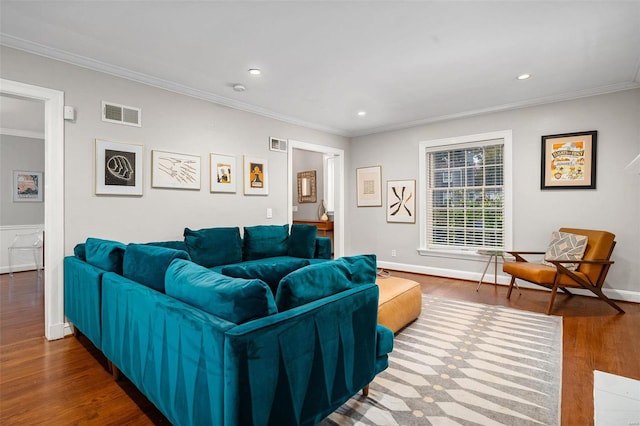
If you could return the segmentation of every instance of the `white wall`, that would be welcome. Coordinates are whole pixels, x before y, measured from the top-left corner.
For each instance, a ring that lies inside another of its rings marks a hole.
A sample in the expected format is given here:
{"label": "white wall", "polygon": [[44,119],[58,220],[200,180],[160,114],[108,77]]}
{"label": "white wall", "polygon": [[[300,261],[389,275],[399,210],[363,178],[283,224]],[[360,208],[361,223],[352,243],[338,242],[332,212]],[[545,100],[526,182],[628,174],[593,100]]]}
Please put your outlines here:
{"label": "white wall", "polygon": [[[624,173],[623,168],[640,153],[640,89],[628,91],[420,126],[392,132],[354,138],[351,143],[351,158],[348,188],[355,188],[354,171],[356,167],[381,165],[383,176],[383,199],[386,206],[386,181],[392,179],[418,179],[418,145],[421,141],[513,129],[514,249],[545,250],[552,231],[565,226],[608,230],[616,234],[617,245],[613,255],[614,264],[604,285],[610,295],[640,301],[640,179],[640,175]],[[484,269],[485,258],[467,259],[427,256],[420,256],[416,251],[419,245],[419,224],[386,224],[385,208],[355,208],[354,191],[346,190],[351,199],[347,203],[348,253],[375,252],[384,266],[477,280]],[[541,135],[598,130],[597,190],[540,190],[540,175]],[[397,257],[391,257],[391,249],[397,249]],[[502,282],[509,281],[498,273]]]}
{"label": "white wall", "polygon": [[[69,255],[75,245],[90,236],[133,242],[181,239],[185,225],[193,229],[217,226],[240,226],[260,224],[282,224],[287,222],[287,155],[268,150],[269,136],[291,139],[347,150],[349,141],[345,138],[225,107],[208,102],[1,46],[0,74],[2,78],[64,91],[66,104],[76,108],[76,121],[65,123],[65,250]],[[95,196],[94,143],[95,138],[145,145],[143,197]],[[210,194],[209,189],[209,168],[208,157],[210,152],[236,155],[241,166],[243,154],[267,159],[270,173],[269,196],[243,196],[240,183],[235,194]],[[202,187],[200,191],[158,189],[150,187],[150,156],[152,148],[202,156]],[[142,108],[142,128],[101,122],[101,100]],[[266,208],[273,208],[273,219],[266,219]]]}
{"label": "white wall", "polygon": [[[324,166],[323,153],[294,149],[293,154],[293,197],[293,204],[299,209],[293,212],[293,220],[310,220],[314,221],[319,220],[318,215],[318,208],[324,196]],[[298,203],[297,176],[297,172],[307,171],[316,170],[316,198],[318,200],[314,203]]]}

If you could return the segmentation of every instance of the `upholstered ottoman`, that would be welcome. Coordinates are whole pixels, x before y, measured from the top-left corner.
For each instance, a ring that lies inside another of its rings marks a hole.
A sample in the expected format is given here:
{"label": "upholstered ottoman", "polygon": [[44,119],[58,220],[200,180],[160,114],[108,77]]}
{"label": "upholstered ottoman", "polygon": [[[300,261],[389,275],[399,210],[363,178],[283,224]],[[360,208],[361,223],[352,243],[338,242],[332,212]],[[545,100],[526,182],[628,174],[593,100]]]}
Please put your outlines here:
{"label": "upholstered ottoman", "polygon": [[392,276],[384,277],[379,276],[376,281],[379,287],[379,296],[378,323],[385,326],[390,329],[395,333],[407,325],[414,320],[420,315],[422,306],[422,295],[419,283],[405,278],[395,277]]}

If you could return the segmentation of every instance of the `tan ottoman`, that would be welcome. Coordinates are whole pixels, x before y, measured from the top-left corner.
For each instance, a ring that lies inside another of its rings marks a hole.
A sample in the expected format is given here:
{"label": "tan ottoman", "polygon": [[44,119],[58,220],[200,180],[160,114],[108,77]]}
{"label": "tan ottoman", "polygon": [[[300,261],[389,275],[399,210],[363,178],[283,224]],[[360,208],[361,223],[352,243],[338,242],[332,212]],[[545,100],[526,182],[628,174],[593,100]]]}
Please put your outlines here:
{"label": "tan ottoman", "polygon": [[376,281],[379,287],[379,300],[378,323],[387,327],[395,333],[407,325],[414,320],[420,315],[422,307],[422,296],[420,284],[414,281],[404,278],[390,276],[388,277],[378,277]]}

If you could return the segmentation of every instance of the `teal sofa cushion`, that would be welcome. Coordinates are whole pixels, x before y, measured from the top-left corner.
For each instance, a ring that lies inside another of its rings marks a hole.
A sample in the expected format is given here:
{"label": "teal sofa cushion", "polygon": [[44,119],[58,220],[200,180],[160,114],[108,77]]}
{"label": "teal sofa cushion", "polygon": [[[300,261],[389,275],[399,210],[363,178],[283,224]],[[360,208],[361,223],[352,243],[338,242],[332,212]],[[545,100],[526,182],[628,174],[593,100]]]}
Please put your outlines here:
{"label": "teal sofa cushion", "polygon": [[247,279],[256,278],[265,282],[271,289],[273,294],[276,293],[279,282],[287,275],[294,271],[309,265],[311,263],[306,259],[296,259],[294,260],[280,260],[268,263],[242,263],[234,265],[229,265],[222,268],[221,273],[228,276]]}
{"label": "teal sofa cushion", "polygon": [[85,261],[86,261],[86,250],[85,243],[78,243],[74,248],[74,256],[80,260]]}
{"label": "teal sofa cushion", "polygon": [[350,274],[349,268],[346,264],[333,261],[329,261],[311,265],[293,272],[282,279],[278,287],[275,300],[279,311],[285,311],[305,304],[343,291],[351,287]]}
{"label": "teal sofa cushion", "polygon": [[377,258],[375,254],[368,254],[366,255],[359,255],[339,258],[335,261],[346,265],[350,272],[350,281],[354,284],[367,284],[376,282],[377,274]]}
{"label": "teal sofa cushion", "polygon": [[238,227],[219,227],[217,228],[209,228],[198,230],[192,230],[185,227],[184,234],[185,242],[189,254],[193,262],[208,268],[215,266],[242,262],[242,242]]}
{"label": "teal sofa cushion", "polygon": [[315,252],[314,257],[317,259],[332,259],[332,242],[331,238],[327,237],[316,237],[315,246]]}
{"label": "teal sofa cushion", "polygon": [[181,250],[189,252],[186,244],[185,241],[174,240],[172,241],[168,241],[150,242],[145,244],[152,246],[156,246],[168,248],[176,250]]}
{"label": "teal sofa cushion", "polygon": [[251,320],[278,313],[272,293],[266,283],[257,279],[244,279],[228,277],[212,271],[194,263],[181,259],[174,259],[165,273],[165,290],[168,295],[232,323],[241,324]]}
{"label": "teal sofa cushion", "polygon": [[270,257],[281,256],[287,255],[288,251],[289,225],[259,225],[244,228],[243,251],[243,260],[252,260]]}
{"label": "teal sofa cushion", "polygon": [[165,273],[171,262],[175,259],[181,259],[190,260],[188,253],[182,250],[178,250],[157,246],[134,244],[129,244],[125,250],[123,261],[123,276],[137,282],[164,293],[165,289],[164,283],[165,279]]}
{"label": "teal sofa cushion", "polygon": [[106,271],[122,274],[122,265],[124,253],[126,245],[120,242],[95,238],[87,238],[85,245],[86,261],[90,264]]}
{"label": "teal sofa cushion", "polygon": [[288,255],[290,256],[309,259],[314,257],[316,248],[316,242],[317,228],[315,225],[303,224],[293,224],[291,227],[291,234],[289,238],[288,251]]}

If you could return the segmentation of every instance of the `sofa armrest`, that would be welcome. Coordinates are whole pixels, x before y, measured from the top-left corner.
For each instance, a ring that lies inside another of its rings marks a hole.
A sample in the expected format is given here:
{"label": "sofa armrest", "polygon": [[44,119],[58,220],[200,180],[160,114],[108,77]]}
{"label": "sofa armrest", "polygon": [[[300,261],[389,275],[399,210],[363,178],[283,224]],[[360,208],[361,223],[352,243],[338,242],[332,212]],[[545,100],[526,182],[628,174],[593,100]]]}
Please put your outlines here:
{"label": "sofa armrest", "polygon": [[330,237],[316,237],[316,246],[315,251],[314,258],[319,259],[331,259],[332,255],[332,243]]}
{"label": "sofa armrest", "polygon": [[99,349],[101,348],[101,290],[102,278],[106,271],[91,265],[74,256],[67,256],[64,260],[64,301],[65,315],[75,328],[80,331]]}

